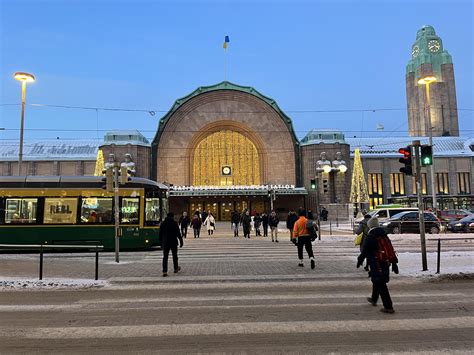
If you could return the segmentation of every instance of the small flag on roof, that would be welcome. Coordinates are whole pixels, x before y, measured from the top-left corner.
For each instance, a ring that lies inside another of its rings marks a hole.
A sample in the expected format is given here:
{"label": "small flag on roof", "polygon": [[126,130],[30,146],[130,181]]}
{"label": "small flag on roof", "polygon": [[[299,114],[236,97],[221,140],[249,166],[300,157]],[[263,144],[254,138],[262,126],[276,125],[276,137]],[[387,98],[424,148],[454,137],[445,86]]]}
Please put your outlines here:
{"label": "small flag on roof", "polygon": [[223,44],[223,48],[226,49],[227,49],[227,43],[231,42],[230,41],[228,34],[227,36],[226,34],[225,39]]}

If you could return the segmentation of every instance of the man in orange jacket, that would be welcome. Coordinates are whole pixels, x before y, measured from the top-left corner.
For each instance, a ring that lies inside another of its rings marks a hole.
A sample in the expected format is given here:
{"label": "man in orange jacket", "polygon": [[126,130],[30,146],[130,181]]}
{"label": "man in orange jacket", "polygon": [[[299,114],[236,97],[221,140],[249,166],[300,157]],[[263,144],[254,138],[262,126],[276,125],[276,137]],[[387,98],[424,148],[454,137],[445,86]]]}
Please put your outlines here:
{"label": "man in orange jacket", "polygon": [[305,247],[311,262],[311,268],[314,269],[315,267],[315,261],[311,241],[311,237],[309,232],[307,228],[307,223],[306,212],[303,208],[298,211],[299,219],[295,223],[293,229],[293,235],[292,233],[293,242],[297,244],[299,262],[298,266],[302,267],[304,266],[303,259],[303,247]]}

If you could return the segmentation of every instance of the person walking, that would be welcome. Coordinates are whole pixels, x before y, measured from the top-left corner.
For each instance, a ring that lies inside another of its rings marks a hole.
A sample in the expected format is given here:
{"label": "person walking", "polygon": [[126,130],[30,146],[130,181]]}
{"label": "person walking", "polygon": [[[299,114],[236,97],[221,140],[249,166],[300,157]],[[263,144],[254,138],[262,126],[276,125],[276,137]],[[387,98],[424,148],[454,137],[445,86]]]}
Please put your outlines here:
{"label": "person walking", "polygon": [[240,215],[235,209],[232,213],[231,218],[231,224],[234,236],[235,237],[239,237],[239,231]]}
{"label": "person walking", "polygon": [[243,228],[244,238],[249,238],[250,240],[251,221],[251,219],[249,211],[247,210],[242,217],[242,221],[241,221]]}
{"label": "person walking", "polygon": [[278,216],[274,210],[272,210],[272,211],[269,218],[269,224],[271,231],[272,242],[277,242],[278,244],[278,228],[279,220]]}
{"label": "person walking", "polygon": [[263,231],[264,232],[263,237],[268,237],[268,232],[269,218],[268,214],[264,212],[261,217],[262,221]]}
{"label": "person walking", "polygon": [[[379,220],[375,217],[371,217],[367,223],[369,230],[367,237],[364,243],[362,251],[357,259],[357,269],[363,264],[363,260],[367,258],[369,265],[369,276],[371,277],[372,285],[372,296],[367,298],[368,302],[376,307],[379,296],[382,299],[383,307],[379,310],[384,313],[394,313],[393,305],[387,285],[389,281],[390,269],[390,264],[379,259],[377,256],[379,249],[379,238],[388,238],[388,237],[384,229],[379,226]],[[392,271],[398,275],[398,267],[397,263],[392,263]]]}
{"label": "person walking", "polygon": [[254,224],[256,236],[261,236],[260,225],[261,227],[262,220],[259,213],[255,213],[257,214],[254,217]]}
{"label": "person walking", "polygon": [[170,211],[160,227],[160,241],[163,252],[162,270],[163,272],[162,276],[167,278],[168,274],[168,259],[169,253],[171,250],[173,259],[174,273],[180,272],[181,268],[178,263],[178,241],[181,249],[183,245],[183,240],[178,224],[174,219],[174,214]]}
{"label": "person walking", "polygon": [[179,223],[181,234],[183,238],[186,238],[187,234],[187,231],[191,221],[187,214],[187,212],[183,212],[180,218],[178,223]]}
{"label": "person walking", "polygon": [[295,222],[298,220],[298,216],[297,216],[295,211],[294,210],[290,210],[288,214],[286,222],[286,226],[289,231],[290,242],[291,240],[292,242],[292,233]]}
{"label": "person walking", "polygon": [[193,229],[194,237],[195,238],[199,238],[200,234],[200,231],[202,223],[200,217],[199,218],[199,213],[195,213],[193,216],[193,218],[191,221],[191,225]]}
{"label": "person walking", "polygon": [[209,236],[213,235],[213,232],[215,228],[215,219],[212,213],[210,212],[209,212],[204,222],[203,221],[204,226],[206,226],[208,233]]}
{"label": "person walking", "polygon": [[324,207],[322,207],[322,209],[320,213],[320,216],[323,221],[327,221],[328,217],[328,212],[326,208]]}
{"label": "person walking", "polygon": [[[355,234],[358,235],[362,232],[362,238],[361,242],[359,246],[360,248],[360,252],[362,252],[364,243],[367,237],[369,230],[369,228],[367,224],[371,217],[371,215],[367,214],[365,214],[363,220],[359,223],[358,227],[354,229]],[[367,258],[366,264],[364,268],[365,271],[369,271],[368,260]]]}
{"label": "person walking", "polygon": [[314,254],[312,249],[311,236],[308,230],[307,225],[308,220],[306,217],[306,211],[303,209],[299,209],[298,215],[299,217],[297,221],[295,222],[292,235],[293,241],[297,246],[299,262],[298,267],[304,267],[303,252],[303,248],[305,248],[309,258],[310,259],[311,269],[315,269],[315,261]]}
{"label": "person walking", "polygon": [[207,218],[207,217],[209,214],[208,212],[204,210],[201,215],[201,220],[203,224],[204,222]]}

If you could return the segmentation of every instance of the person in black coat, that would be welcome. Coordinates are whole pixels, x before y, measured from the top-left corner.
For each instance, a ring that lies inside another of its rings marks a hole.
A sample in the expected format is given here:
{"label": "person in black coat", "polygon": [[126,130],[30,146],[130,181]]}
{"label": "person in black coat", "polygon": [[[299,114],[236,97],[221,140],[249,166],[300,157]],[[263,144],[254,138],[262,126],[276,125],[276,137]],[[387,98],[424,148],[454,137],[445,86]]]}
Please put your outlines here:
{"label": "person in black coat", "polygon": [[242,227],[243,225],[244,238],[249,238],[250,240],[251,219],[249,211],[247,210],[243,215],[241,219]]}
{"label": "person in black coat", "polygon": [[231,215],[231,224],[234,235],[234,237],[239,237],[239,225],[241,218],[240,214],[236,211],[234,210]]}
{"label": "person in black coat", "polygon": [[266,213],[263,213],[261,217],[262,221],[263,228],[264,234],[263,236],[266,237],[268,237],[268,233],[269,217]]}
{"label": "person in black coat", "polygon": [[163,261],[162,265],[163,269],[163,277],[169,276],[167,275],[168,268],[168,256],[171,249],[173,259],[174,273],[180,272],[181,268],[178,264],[178,241],[180,249],[183,245],[183,240],[178,224],[174,219],[174,214],[170,211],[160,227],[160,241],[163,252]]}
{"label": "person in black coat", "polygon": [[290,239],[291,242],[292,240],[292,234],[294,225],[299,218],[294,210],[290,210],[286,221],[286,226],[289,231]]}
{"label": "person in black coat", "polygon": [[[388,237],[384,229],[379,226],[378,218],[374,217],[367,222],[369,229],[367,237],[363,245],[362,251],[357,260],[357,269],[361,266],[367,257],[370,271],[368,272],[372,282],[372,296],[367,298],[368,302],[375,306],[380,295],[384,307],[379,311],[386,313],[394,313],[393,305],[387,285],[389,281],[390,269],[390,265],[385,262],[381,262],[376,258],[377,252],[379,248],[377,239],[383,237]],[[392,270],[398,275],[398,266],[395,262],[392,266]]]}
{"label": "person in black coat", "polygon": [[191,222],[189,217],[187,214],[187,212],[183,212],[183,213],[178,222],[180,227],[181,233],[181,235],[184,237],[182,238],[186,238],[187,234],[187,230]]}

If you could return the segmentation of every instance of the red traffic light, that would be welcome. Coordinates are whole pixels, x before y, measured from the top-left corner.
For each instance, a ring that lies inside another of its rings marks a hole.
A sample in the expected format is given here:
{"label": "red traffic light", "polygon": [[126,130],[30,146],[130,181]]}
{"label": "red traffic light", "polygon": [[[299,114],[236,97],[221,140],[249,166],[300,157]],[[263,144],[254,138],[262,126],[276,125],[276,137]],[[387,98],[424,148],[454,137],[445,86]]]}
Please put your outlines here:
{"label": "red traffic light", "polygon": [[401,163],[405,166],[399,169],[400,172],[405,174],[406,175],[411,175],[413,174],[412,163],[412,159],[411,146],[406,146],[408,147],[399,148],[398,152],[404,155],[403,158],[400,158],[399,161]]}
{"label": "red traffic light", "polygon": [[410,147],[406,147],[404,148],[399,148],[398,152],[402,154],[406,157],[410,157],[411,155],[411,151]]}

